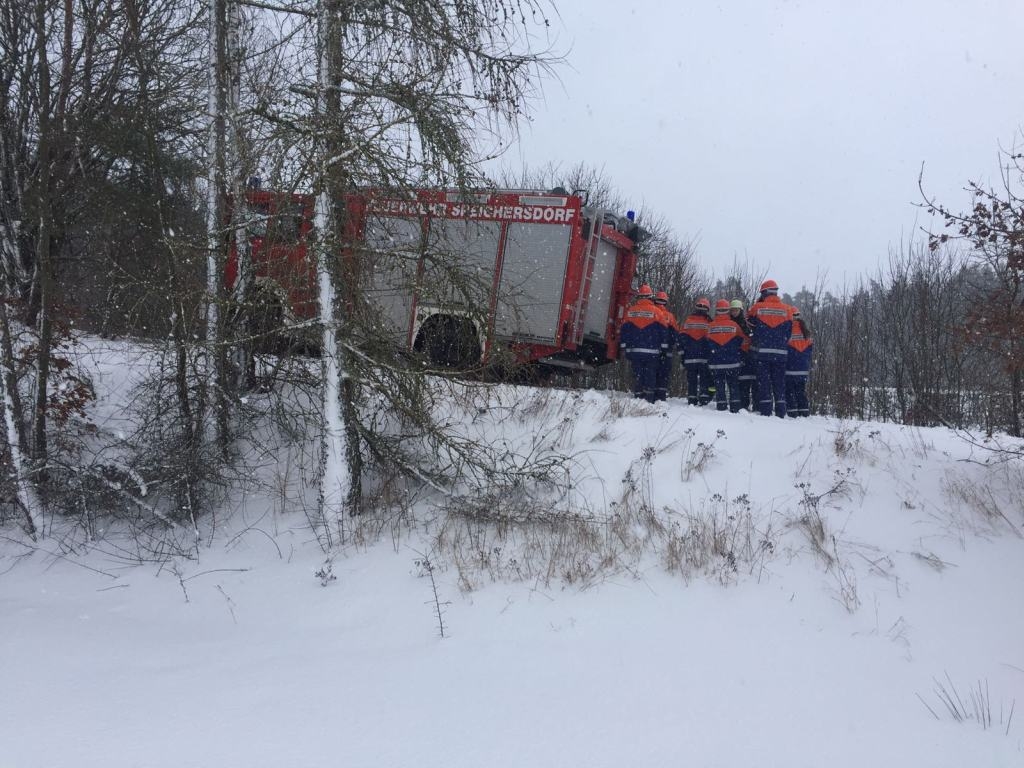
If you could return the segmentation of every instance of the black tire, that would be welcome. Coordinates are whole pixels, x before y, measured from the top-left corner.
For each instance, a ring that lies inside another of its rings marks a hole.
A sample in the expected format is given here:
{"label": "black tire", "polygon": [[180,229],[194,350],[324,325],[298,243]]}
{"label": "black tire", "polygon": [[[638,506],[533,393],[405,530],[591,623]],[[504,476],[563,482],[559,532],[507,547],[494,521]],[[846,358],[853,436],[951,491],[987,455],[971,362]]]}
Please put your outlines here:
{"label": "black tire", "polygon": [[438,315],[427,320],[421,328],[413,348],[422,355],[435,367],[464,371],[479,366],[481,358],[481,349],[478,334],[472,322],[466,318]]}

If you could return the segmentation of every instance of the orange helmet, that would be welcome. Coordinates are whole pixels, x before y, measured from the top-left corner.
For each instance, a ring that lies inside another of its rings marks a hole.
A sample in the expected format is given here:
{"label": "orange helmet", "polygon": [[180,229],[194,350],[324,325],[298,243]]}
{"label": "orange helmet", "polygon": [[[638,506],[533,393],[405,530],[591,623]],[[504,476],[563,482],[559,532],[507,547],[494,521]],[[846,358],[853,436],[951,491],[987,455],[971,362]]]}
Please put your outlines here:
{"label": "orange helmet", "polygon": [[771,279],[768,279],[763,282],[760,287],[760,292],[763,293],[777,294],[779,288],[777,282]]}
{"label": "orange helmet", "polygon": [[710,303],[709,299],[705,297],[702,297],[697,300],[696,304],[696,308],[705,310],[710,312]]}
{"label": "orange helmet", "polygon": [[728,313],[730,307],[729,300],[721,299],[716,302],[716,314]]}
{"label": "orange helmet", "polygon": [[669,299],[668,294],[664,291],[658,291],[655,296],[655,303],[662,304],[667,304]]}
{"label": "orange helmet", "polygon": [[654,290],[646,283],[641,285],[637,293],[638,298],[645,299],[652,299],[654,296]]}

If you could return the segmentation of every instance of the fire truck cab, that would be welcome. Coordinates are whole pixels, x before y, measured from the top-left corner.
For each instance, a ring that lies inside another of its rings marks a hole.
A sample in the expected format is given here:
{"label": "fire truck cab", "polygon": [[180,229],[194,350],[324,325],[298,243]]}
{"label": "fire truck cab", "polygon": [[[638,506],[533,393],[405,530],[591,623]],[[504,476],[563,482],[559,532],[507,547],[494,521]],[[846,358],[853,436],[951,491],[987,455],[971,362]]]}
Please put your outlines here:
{"label": "fire truck cab", "polygon": [[[580,195],[529,190],[464,191],[420,190],[404,197],[371,192],[348,195],[345,201],[346,247],[359,255],[358,286],[394,340],[442,365],[470,367],[495,356],[497,346],[509,351],[517,360],[567,368],[593,367],[613,361],[618,355],[618,327],[629,300],[636,263],[635,246],[638,230],[631,219],[586,206]],[[311,249],[312,197],[251,190],[246,195],[252,226],[249,243],[259,300],[273,306],[266,315],[287,329],[317,318],[315,271]],[[237,250],[233,247],[226,277],[229,288],[237,279]]]}

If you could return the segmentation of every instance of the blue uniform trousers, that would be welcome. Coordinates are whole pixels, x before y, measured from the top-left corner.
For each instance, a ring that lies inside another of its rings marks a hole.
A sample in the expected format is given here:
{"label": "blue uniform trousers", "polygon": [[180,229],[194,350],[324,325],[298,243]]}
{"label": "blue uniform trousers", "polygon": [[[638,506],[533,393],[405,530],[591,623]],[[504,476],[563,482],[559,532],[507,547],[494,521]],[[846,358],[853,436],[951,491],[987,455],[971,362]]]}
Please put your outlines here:
{"label": "blue uniform trousers", "polygon": [[716,390],[715,395],[717,411],[723,411],[727,409],[734,413],[738,412],[741,407],[741,401],[739,377],[739,368],[713,370]]}
{"label": "blue uniform trousers", "polygon": [[809,404],[806,392],[808,373],[795,373],[791,372],[786,375],[786,399],[788,414],[792,417],[809,416]]}
{"label": "blue uniform trousers", "polygon": [[757,388],[757,363],[755,354],[751,352],[747,352],[743,354],[743,364],[740,370],[739,379],[740,408],[753,412],[757,410],[751,402],[756,400]]}
{"label": "blue uniform trousers", "polygon": [[633,353],[628,355],[634,378],[634,396],[655,403],[655,394],[660,357],[657,353],[651,354]]}
{"label": "blue uniform trousers", "polygon": [[655,400],[666,400],[671,381],[673,358],[672,354],[665,354],[659,357],[655,388]]}
{"label": "blue uniform trousers", "polygon": [[711,401],[711,394],[709,390],[712,382],[709,369],[706,362],[684,364],[687,376],[687,400],[690,405],[704,405]]}
{"label": "blue uniform trousers", "polygon": [[786,377],[786,356],[779,355],[774,357],[765,356],[758,360],[758,392],[759,408],[761,415],[766,416],[772,415],[774,404],[774,414],[780,418],[786,415],[785,383]]}
{"label": "blue uniform trousers", "polygon": [[740,407],[749,411],[753,411],[751,402],[754,397],[756,386],[756,376],[752,378],[740,378],[738,381],[739,397]]}

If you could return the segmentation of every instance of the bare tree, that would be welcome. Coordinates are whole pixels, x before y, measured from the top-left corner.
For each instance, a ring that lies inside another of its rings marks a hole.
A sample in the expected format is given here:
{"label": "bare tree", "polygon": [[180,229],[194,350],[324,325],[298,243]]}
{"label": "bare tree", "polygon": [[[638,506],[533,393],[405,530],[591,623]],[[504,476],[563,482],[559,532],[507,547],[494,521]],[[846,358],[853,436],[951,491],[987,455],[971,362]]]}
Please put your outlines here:
{"label": "bare tree", "polygon": [[[73,492],[80,469],[68,447],[68,414],[78,407],[87,385],[69,389],[69,363],[58,350],[72,334],[61,313],[79,297],[117,294],[128,275],[120,256],[131,252],[140,273],[140,294],[150,298],[150,319],[172,303],[159,279],[170,263],[189,271],[188,259],[163,258],[187,214],[182,189],[194,179],[194,169],[183,159],[194,146],[190,141],[196,127],[193,33],[196,28],[195,4],[165,0],[134,0],[130,2],[15,0],[0,11],[0,44],[4,57],[0,99],[4,117],[0,129],[0,228],[3,232],[4,356],[7,438],[22,455],[30,455],[37,471],[31,476],[33,494],[51,504]],[[64,439],[55,449],[49,437],[58,428]],[[191,336],[181,329],[179,339]]]}
{"label": "bare tree", "polygon": [[879,361],[884,380],[893,390],[896,410],[895,420],[921,425],[945,422],[962,423],[965,391],[963,386],[964,350],[958,336],[968,309],[962,286],[965,271],[961,260],[954,254],[911,247],[903,252],[891,254],[888,273],[877,280],[883,291],[877,314],[883,351]]}
{"label": "bare tree", "polygon": [[[11,481],[29,480],[28,491],[105,495],[102,503],[123,503],[161,525],[188,521],[196,537],[232,444],[225,438],[245,432],[247,413],[225,368],[223,352],[234,345],[240,375],[250,367],[243,346],[253,301],[244,252],[259,218],[243,206],[245,175],[258,167],[282,189],[316,193],[315,229],[308,241],[320,270],[320,315],[304,325],[319,332],[320,377],[311,377],[303,360],[292,369],[295,384],[320,395],[320,409],[307,414],[322,436],[322,521],[337,520],[362,508],[364,466],[400,473],[439,490],[452,493],[461,477],[501,487],[503,459],[457,435],[439,412],[449,373],[396,341],[375,304],[375,272],[403,268],[430,251],[420,289],[449,302],[471,303],[480,282],[434,235],[405,247],[369,242],[352,230],[345,195],[368,186],[401,196],[417,185],[468,190],[483,179],[477,168],[489,136],[514,130],[536,79],[551,59],[531,47],[544,24],[542,4],[512,0],[414,0],[385,4],[347,2],[262,3],[242,15],[237,2],[15,0],[16,10],[0,12],[0,40],[21,66],[3,72],[2,178],[5,287],[31,329],[13,321],[3,339],[7,429],[13,457],[22,448],[61,481],[45,485],[43,474],[15,469]],[[109,446],[117,461],[83,467],[47,449],[48,411],[58,396],[48,350],[64,327],[55,320],[59,297],[99,297],[88,319],[104,332],[125,332],[165,339],[134,405],[140,432]],[[224,288],[225,257],[238,258],[237,279],[230,297]],[[261,49],[243,54],[235,44],[242,23]],[[113,478],[127,478],[150,491],[144,503]],[[39,528],[29,494],[23,494],[29,528]],[[287,356],[260,364],[283,372]],[[207,438],[215,413],[219,444]],[[30,368],[13,364],[29,351]]]}
{"label": "bare tree", "polygon": [[347,20],[342,13],[349,9],[339,0],[320,0],[317,45],[319,64],[318,112],[315,121],[319,128],[313,154],[317,161],[314,224],[314,246],[323,342],[321,359],[323,424],[321,448],[321,479],[319,497],[319,515],[322,520],[336,518],[342,509],[350,513],[357,511],[361,493],[361,457],[358,432],[353,420],[354,394],[347,371],[348,351],[339,354],[338,334],[345,324],[344,305],[338,301],[341,266],[338,262],[341,251],[339,234],[345,223],[337,221],[335,201],[343,199],[348,187],[344,173],[346,166],[341,159],[345,144],[341,94],[343,82],[343,34]]}
{"label": "bare tree", "polygon": [[209,81],[208,96],[209,142],[207,156],[207,249],[205,314],[207,347],[206,362],[206,378],[214,382],[213,399],[217,437],[222,449],[226,451],[228,440],[228,400],[227,350],[224,318],[220,310],[225,300],[224,281],[228,245],[226,211],[229,184],[228,173],[228,117],[229,101],[234,90],[230,66],[233,56],[228,43],[236,38],[228,32],[229,21],[235,20],[229,9],[234,0],[210,0],[208,12],[209,22]]}
{"label": "bare tree", "polygon": [[1024,154],[1017,151],[1006,152],[999,188],[971,181],[967,188],[973,198],[973,206],[969,212],[956,212],[930,197],[922,190],[927,210],[941,217],[946,231],[929,234],[929,245],[934,251],[951,241],[967,246],[970,258],[983,269],[979,275],[985,280],[974,285],[978,301],[967,316],[964,331],[972,341],[989,351],[991,361],[999,361],[995,368],[1005,374],[1010,400],[1006,426],[1011,435],[1022,435],[1022,409],[1024,405],[1024,198],[1020,189],[1024,181]]}
{"label": "bare tree", "polygon": [[42,531],[42,508],[34,482],[30,476],[29,467],[25,454],[24,422],[15,364],[7,301],[0,299],[0,406],[3,412],[6,442],[10,456],[11,480],[14,486],[17,500],[23,511],[29,535],[34,537]]}
{"label": "bare tree", "polygon": [[[410,434],[444,439],[444,430],[431,414],[431,386],[424,382],[425,369],[414,364],[380,321],[373,304],[372,276],[390,263],[400,270],[407,253],[354,240],[344,202],[348,192],[369,186],[399,194],[417,185],[467,188],[484,180],[477,170],[481,133],[502,124],[509,129],[523,109],[532,83],[546,59],[529,48],[528,31],[542,7],[534,2],[413,0],[383,5],[323,0],[314,7],[292,6],[305,30],[293,39],[307,41],[308,60],[299,63],[300,83],[292,82],[290,92],[304,100],[260,106],[260,116],[276,127],[276,141],[288,148],[294,163],[278,170],[291,178],[283,188],[314,188],[313,247],[318,277],[322,392],[321,521],[331,521],[361,509],[364,450],[379,463],[435,484],[441,475],[428,467],[437,457],[419,454]],[[445,275],[432,287],[442,294],[473,282],[438,248],[432,250],[432,274]],[[380,428],[387,423],[406,431],[394,434]]]}

